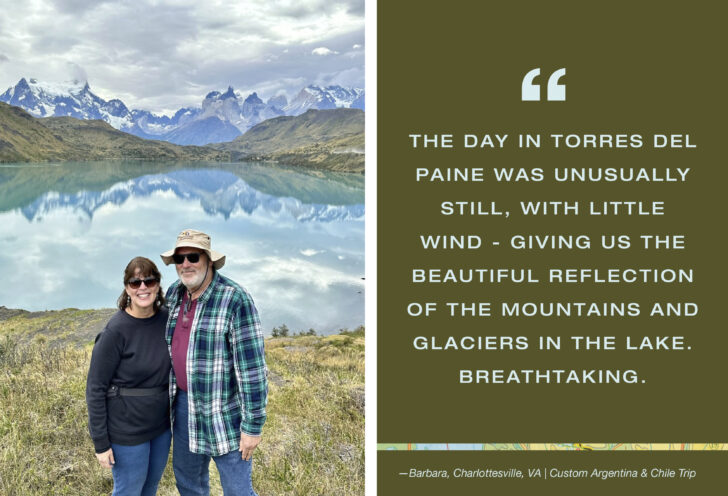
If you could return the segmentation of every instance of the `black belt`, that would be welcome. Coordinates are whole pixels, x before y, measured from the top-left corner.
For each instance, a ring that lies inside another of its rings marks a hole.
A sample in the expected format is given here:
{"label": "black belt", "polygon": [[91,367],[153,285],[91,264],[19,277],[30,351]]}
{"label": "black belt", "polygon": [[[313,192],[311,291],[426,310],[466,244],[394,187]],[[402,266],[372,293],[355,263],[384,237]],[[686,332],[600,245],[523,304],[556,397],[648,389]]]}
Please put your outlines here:
{"label": "black belt", "polygon": [[125,388],[115,385],[111,385],[107,391],[106,397],[127,396],[151,396],[168,391],[168,385],[160,386],[149,388]]}

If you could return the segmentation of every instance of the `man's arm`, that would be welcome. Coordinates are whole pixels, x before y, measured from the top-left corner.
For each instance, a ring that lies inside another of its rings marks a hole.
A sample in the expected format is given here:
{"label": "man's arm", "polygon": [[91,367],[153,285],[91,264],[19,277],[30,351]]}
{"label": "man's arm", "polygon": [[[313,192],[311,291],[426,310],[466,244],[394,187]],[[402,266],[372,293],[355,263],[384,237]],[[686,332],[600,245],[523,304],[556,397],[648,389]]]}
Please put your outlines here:
{"label": "man's arm", "polygon": [[267,390],[267,371],[264,354],[264,343],[263,334],[257,310],[252,299],[247,293],[243,293],[240,303],[236,307],[230,337],[230,342],[233,354],[233,361],[240,398],[243,407],[241,427],[241,449],[244,459],[246,452],[252,453],[259,442],[262,428],[266,418]]}

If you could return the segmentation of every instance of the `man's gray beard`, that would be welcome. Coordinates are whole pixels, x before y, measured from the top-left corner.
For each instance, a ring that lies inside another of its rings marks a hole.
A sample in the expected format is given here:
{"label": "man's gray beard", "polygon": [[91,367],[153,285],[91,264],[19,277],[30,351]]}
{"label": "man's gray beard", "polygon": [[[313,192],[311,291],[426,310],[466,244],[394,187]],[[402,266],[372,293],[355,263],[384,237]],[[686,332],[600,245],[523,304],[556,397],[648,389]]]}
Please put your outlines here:
{"label": "man's gray beard", "polygon": [[186,283],[184,279],[180,276],[180,282],[190,291],[197,289],[198,287],[202,285],[206,277],[204,272],[201,274],[197,273],[201,279],[197,279],[199,278],[197,276],[194,281],[187,283]]}

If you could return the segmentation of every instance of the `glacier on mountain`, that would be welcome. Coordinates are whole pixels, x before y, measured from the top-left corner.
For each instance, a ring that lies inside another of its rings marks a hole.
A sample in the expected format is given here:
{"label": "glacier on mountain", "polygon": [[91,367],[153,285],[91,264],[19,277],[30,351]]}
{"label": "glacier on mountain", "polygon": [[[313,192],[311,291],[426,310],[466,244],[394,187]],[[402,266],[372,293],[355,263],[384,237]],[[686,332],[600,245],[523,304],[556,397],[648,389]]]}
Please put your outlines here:
{"label": "glacier on mountain", "polygon": [[106,101],[93,93],[88,83],[75,80],[62,83],[40,83],[35,79],[21,78],[19,82],[0,95],[0,101],[23,108],[35,117],[69,116],[81,119],[101,119],[117,129],[147,139],[158,139],[182,145],[201,145],[232,140],[260,122],[274,117],[299,115],[310,109],[357,108],[364,110],[364,90],[360,88],[348,88],[336,85],[323,86],[309,85],[302,89],[290,103],[282,93],[264,101],[254,92],[245,98],[230,86],[224,93],[213,91],[207,94],[198,108],[180,108],[173,116],[157,115],[146,110],[130,110],[119,98]]}

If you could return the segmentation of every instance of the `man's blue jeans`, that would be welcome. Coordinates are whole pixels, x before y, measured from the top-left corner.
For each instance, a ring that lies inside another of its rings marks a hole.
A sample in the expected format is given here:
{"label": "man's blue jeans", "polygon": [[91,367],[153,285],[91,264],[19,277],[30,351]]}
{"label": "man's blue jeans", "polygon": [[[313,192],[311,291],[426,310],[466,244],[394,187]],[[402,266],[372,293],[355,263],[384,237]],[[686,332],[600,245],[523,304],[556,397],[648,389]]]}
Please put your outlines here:
{"label": "man's blue jeans", "polygon": [[225,496],[257,496],[252,486],[251,472],[252,466],[252,458],[248,461],[243,460],[240,451],[234,450],[224,455],[212,457],[189,452],[188,423],[188,398],[187,393],[178,389],[175,401],[175,417],[173,431],[174,440],[173,447],[173,467],[176,480],[177,488],[181,496],[209,496],[209,468],[210,458],[214,460],[220,476],[220,480]]}
{"label": "man's blue jeans", "polygon": [[119,445],[114,443],[111,445],[115,463],[112,467],[112,473],[114,484],[112,496],[154,496],[168,460],[171,438],[171,431],[167,429],[164,433],[149,441],[138,445],[130,446]]}

